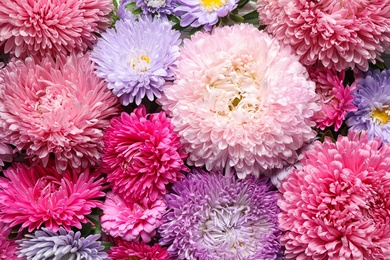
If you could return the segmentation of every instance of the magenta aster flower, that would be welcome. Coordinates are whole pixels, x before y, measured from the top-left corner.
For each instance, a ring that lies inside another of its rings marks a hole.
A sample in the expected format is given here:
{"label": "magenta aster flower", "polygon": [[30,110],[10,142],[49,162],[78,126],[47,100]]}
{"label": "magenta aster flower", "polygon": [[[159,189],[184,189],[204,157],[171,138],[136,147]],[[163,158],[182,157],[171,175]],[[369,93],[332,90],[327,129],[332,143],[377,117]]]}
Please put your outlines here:
{"label": "magenta aster flower", "polygon": [[233,166],[239,177],[243,178],[249,174],[259,175],[263,171],[280,168],[289,163],[294,163],[298,155],[296,151],[317,134],[310,128],[315,125],[310,119],[319,108],[315,91],[315,83],[309,80],[307,71],[298,61],[298,57],[291,55],[289,48],[282,48],[277,40],[272,38],[266,33],[249,24],[241,24],[230,27],[215,28],[212,34],[200,31],[184,43],[175,73],[176,81],[165,85],[164,95],[159,101],[170,116],[176,132],[180,135],[185,151],[190,154],[187,162],[198,167],[204,166],[209,170],[220,170],[225,167],[228,172]]}
{"label": "magenta aster flower", "polygon": [[183,27],[189,26],[194,27],[204,26],[204,29],[211,30],[212,26],[215,25],[220,17],[224,17],[226,16],[237,7],[238,0],[186,0],[177,0],[179,6],[175,8],[174,13],[176,16],[181,17],[180,25]]}
{"label": "magenta aster flower", "polygon": [[51,0],[37,0],[33,1],[23,0],[14,1],[0,0],[0,45],[4,45],[4,52],[13,54],[17,57],[36,56],[42,56],[46,54],[52,57],[64,56],[68,53],[83,51],[92,46],[97,40],[97,34],[105,30],[109,25],[110,20],[109,15],[113,8],[112,1],[108,0],[69,0],[65,1]]}
{"label": "magenta aster flower", "polygon": [[345,72],[346,71],[338,72],[333,69],[328,69],[317,66],[313,66],[308,69],[310,77],[316,84],[316,91],[320,97],[320,103],[323,108],[313,116],[313,120],[317,123],[317,127],[323,130],[327,127],[333,126],[335,131],[338,131],[345,119],[348,112],[355,111],[357,108],[352,104],[353,100],[353,94],[356,88],[355,83],[350,86],[344,86]]}
{"label": "magenta aster flower", "polygon": [[155,244],[152,246],[147,245],[145,242],[130,242],[119,239],[115,241],[116,246],[111,246],[108,252],[109,257],[114,260],[132,259],[155,260],[169,260],[169,255],[166,248],[161,247],[159,244]]}
{"label": "magenta aster flower", "polygon": [[45,167],[38,165],[30,168],[22,164],[16,164],[4,171],[4,177],[0,177],[0,221],[10,224],[11,227],[21,224],[20,230],[27,228],[30,232],[44,225],[55,232],[62,226],[68,231],[72,227],[82,228],[81,224],[90,222],[85,216],[91,213],[92,208],[100,207],[103,203],[96,199],[104,196],[102,184],[103,179],[99,179],[99,174],[96,172],[91,172],[87,169],[80,174],[73,170],[69,170],[60,175],[51,165]]}
{"label": "magenta aster flower", "polygon": [[2,222],[0,222],[0,259],[5,259],[12,260],[17,259],[16,251],[17,247],[16,241],[14,240],[8,240],[8,238],[11,232],[11,229],[9,225]]}
{"label": "magenta aster flower", "polygon": [[161,200],[157,200],[153,202],[145,203],[146,199],[142,202],[126,202],[117,195],[111,192],[107,193],[105,202],[102,208],[104,213],[101,217],[101,224],[103,231],[112,236],[113,237],[119,237],[129,241],[139,241],[141,237],[143,241],[148,242],[155,236],[157,228],[161,225],[162,221],[161,221],[163,213],[165,213],[166,207],[165,203]]}
{"label": "magenta aster flower", "polygon": [[66,60],[59,59],[55,62],[49,57],[39,61],[28,58],[24,61],[20,60],[13,60],[7,67],[0,71],[0,138],[5,142],[14,145],[18,151],[24,151],[32,161],[46,166],[50,157],[54,158],[57,171],[64,172],[67,167],[80,171],[85,168],[98,165],[103,149],[103,131],[109,124],[109,119],[119,111],[119,104],[116,97],[111,94],[103,80],[97,77],[93,71],[93,64],[89,59],[89,55],[71,55]]}
{"label": "magenta aster flower", "polygon": [[276,195],[272,185],[266,178],[256,179],[253,175],[243,181],[234,176],[226,177],[220,174],[194,170],[194,174],[190,174],[187,178],[173,185],[173,192],[165,196],[169,211],[163,218],[163,223],[159,230],[162,237],[159,244],[169,245],[168,252],[173,259],[225,259],[268,260],[277,259],[280,255],[280,245],[278,240],[281,233],[278,228],[277,216],[279,212]]}
{"label": "magenta aster flower", "polygon": [[163,85],[166,80],[173,80],[172,66],[174,68],[176,59],[179,55],[180,34],[177,30],[172,30],[172,24],[166,19],[151,18],[147,16],[139,16],[138,20],[130,19],[116,21],[115,28],[107,30],[98,41],[92,52],[91,59],[96,62],[96,72],[98,76],[105,79],[108,83],[108,88],[112,90],[114,94],[118,96],[122,104],[126,106],[133,102],[139,105],[145,96],[152,101],[156,97],[160,97]]}
{"label": "magenta aster flower", "polygon": [[336,143],[327,138],[324,143],[316,142],[313,150],[307,152],[302,162],[304,170],[297,170],[290,174],[279,190],[283,196],[279,202],[282,212],[279,216],[280,228],[285,231],[280,240],[285,247],[285,259],[387,259],[390,251],[390,228],[389,224],[390,208],[390,147],[382,144],[381,139],[369,140],[366,132],[358,133],[350,130],[348,137],[340,136]]}
{"label": "magenta aster flower", "polygon": [[390,141],[390,70],[381,71],[377,70],[372,72],[367,72],[364,78],[359,79],[356,92],[354,94],[354,99],[353,104],[357,107],[357,111],[348,114],[347,125],[351,127],[351,129],[358,131],[366,130],[370,138],[381,137],[384,142],[389,143]]}
{"label": "magenta aster flower", "polygon": [[305,65],[313,65],[318,61],[328,68],[334,68],[339,71],[355,66],[364,71],[368,70],[369,61],[375,63],[380,56],[390,45],[390,13],[388,0],[369,1],[351,0],[320,0],[316,1],[286,0],[257,0],[257,8],[261,23],[267,25],[266,30],[285,44],[292,46],[293,50],[301,57],[300,61]]}
{"label": "magenta aster flower", "polygon": [[122,113],[121,117],[113,118],[110,125],[105,132],[104,141],[105,142],[103,160],[103,166],[108,175],[108,179],[114,192],[122,196],[125,201],[137,201],[144,200],[153,202],[162,197],[166,192],[166,185],[178,181],[182,176],[181,171],[187,171],[183,161],[187,155],[181,151],[181,144],[179,141],[179,136],[173,132],[173,126],[170,121],[163,112],[155,114],[146,114],[146,110],[144,106],[140,106],[130,114]]}

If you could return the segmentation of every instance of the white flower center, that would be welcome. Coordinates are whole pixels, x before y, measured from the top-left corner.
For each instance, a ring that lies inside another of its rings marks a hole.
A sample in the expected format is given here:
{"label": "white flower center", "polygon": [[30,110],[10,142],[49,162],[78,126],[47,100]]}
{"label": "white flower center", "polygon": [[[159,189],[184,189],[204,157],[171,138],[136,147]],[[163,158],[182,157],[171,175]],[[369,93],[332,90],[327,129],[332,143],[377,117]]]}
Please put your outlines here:
{"label": "white flower center", "polygon": [[165,4],[165,0],[146,0],[147,6],[152,8],[156,8],[156,9],[161,7]]}
{"label": "white flower center", "polygon": [[150,57],[146,54],[139,55],[132,53],[130,53],[128,58],[127,63],[134,71],[141,72],[146,72],[149,68],[150,61]]}

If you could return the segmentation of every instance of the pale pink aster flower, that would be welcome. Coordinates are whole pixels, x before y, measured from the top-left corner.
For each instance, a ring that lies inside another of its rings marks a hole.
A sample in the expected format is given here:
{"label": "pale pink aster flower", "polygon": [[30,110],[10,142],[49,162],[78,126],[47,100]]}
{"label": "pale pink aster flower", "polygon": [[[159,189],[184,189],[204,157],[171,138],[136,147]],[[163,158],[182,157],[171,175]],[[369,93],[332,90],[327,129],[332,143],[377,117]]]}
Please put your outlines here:
{"label": "pale pink aster flower", "polygon": [[164,112],[153,114],[146,114],[145,106],[141,105],[130,114],[124,113],[119,117],[113,118],[110,125],[107,129],[104,136],[104,145],[103,166],[113,191],[118,194],[126,201],[141,201],[139,200],[156,201],[166,194],[166,185],[170,183],[175,183],[184,176],[179,171],[188,171],[183,161],[187,155],[181,151],[181,144],[179,141],[179,136],[172,131],[174,127],[166,116]]}
{"label": "pale pink aster flower", "polygon": [[317,127],[323,130],[327,127],[333,126],[335,131],[338,131],[345,119],[348,112],[355,111],[358,109],[353,104],[353,94],[356,89],[356,83],[354,83],[350,86],[348,85],[344,86],[345,75],[345,71],[338,72],[333,69],[328,69],[321,66],[313,66],[308,69],[310,78],[316,83],[316,91],[320,97],[320,104],[322,107],[321,111],[316,112],[312,119],[317,123]]}
{"label": "pale pink aster flower", "polygon": [[187,163],[199,167],[205,166],[207,170],[220,170],[224,168],[229,172],[234,167],[239,177],[243,178],[250,173],[259,176],[260,172],[282,167],[287,164],[294,163],[298,155],[296,151],[303,145],[311,140],[316,134],[312,128],[316,124],[310,119],[319,108],[316,102],[318,97],[315,91],[315,83],[309,80],[307,70],[298,61],[298,57],[291,54],[290,49],[281,47],[276,39],[248,24],[242,24],[229,27],[216,27],[212,33],[198,32],[189,40],[185,40],[175,73],[176,79],[173,83],[166,83],[164,95],[159,101],[170,116],[176,132],[180,135],[185,150],[189,155]]}
{"label": "pale pink aster flower", "polygon": [[17,244],[15,240],[9,240],[8,238],[11,232],[11,229],[9,225],[2,222],[0,222],[0,259],[4,259],[11,260],[18,259],[16,254]]}
{"label": "pale pink aster flower", "polygon": [[4,177],[0,177],[0,221],[10,224],[11,227],[21,225],[19,231],[27,227],[29,232],[44,226],[55,232],[62,226],[69,231],[72,227],[81,228],[83,223],[87,223],[90,221],[85,216],[91,213],[92,209],[101,206],[102,202],[96,199],[104,196],[102,184],[103,179],[99,177],[99,172],[90,172],[89,168],[80,174],[73,170],[66,171],[62,174],[58,173],[53,166],[49,165],[45,167],[38,165],[31,167],[18,163],[4,171]]}
{"label": "pale pink aster flower", "polygon": [[302,161],[303,169],[292,172],[279,189],[282,195],[279,205],[282,211],[279,215],[280,227],[284,233],[281,238],[281,243],[285,246],[285,259],[377,259],[389,259],[390,251],[390,227],[389,223],[390,211],[390,146],[382,143],[380,138],[369,141],[367,132],[358,133],[352,130],[347,137],[339,135],[336,144],[329,138],[325,139],[324,144],[318,141],[314,143],[314,149],[306,152],[305,157]]}
{"label": "pale pink aster flower", "polygon": [[287,45],[291,46],[300,57],[300,61],[305,65],[313,65],[318,61],[328,68],[334,68],[339,71],[349,68],[358,68],[365,71],[369,69],[369,62],[375,63],[377,59],[381,60],[380,56],[390,45],[390,12],[388,0],[377,0],[373,1],[363,0],[319,0],[313,1],[291,0],[257,0],[257,6],[260,22],[267,26],[265,30]]}
{"label": "pale pink aster flower", "polygon": [[107,88],[107,84],[94,73],[93,64],[89,59],[89,55],[72,55],[64,59],[59,59],[55,62],[52,58],[48,57],[40,61],[28,58],[24,61],[15,59],[0,71],[0,138],[5,142],[14,145],[18,151],[24,151],[32,161],[46,166],[50,157],[54,159],[57,171],[64,172],[67,167],[80,171],[90,166],[98,166],[103,149],[103,131],[109,124],[111,117],[119,112],[119,103],[117,99]]}
{"label": "pale pink aster flower", "polygon": [[155,244],[152,246],[147,245],[145,242],[133,242],[125,241],[121,239],[117,239],[115,242],[116,246],[111,246],[108,252],[109,257],[114,260],[132,259],[153,260],[168,260],[169,256],[167,248],[162,247],[158,244]]}
{"label": "pale pink aster flower", "polygon": [[85,51],[88,47],[92,47],[98,38],[98,34],[104,31],[109,25],[110,21],[109,14],[113,9],[112,1],[108,0],[33,0],[35,1],[23,0],[12,1],[6,0],[0,0],[0,45],[4,45],[4,52],[13,54],[17,57],[25,57],[29,55],[36,56],[42,56],[46,54],[52,57],[64,56],[69,53],[81,51]]}
{"label": "pale pink aster flower", "polygon": [[162,223],[162,216],[166,210],[166,206],[163,200],[157,200],[154,202],[146,203],[145,201],[137,203],[138,202],[126,202],[119,196],[111,192],[108,192],[104,204],[102,207],[103,211],[103,215],[101,217],[101,222],[102,230],[113,237],[119,237],[129,241],[138,241],[142,238],[143,241],[148,242],[155,236],[156,230]]}

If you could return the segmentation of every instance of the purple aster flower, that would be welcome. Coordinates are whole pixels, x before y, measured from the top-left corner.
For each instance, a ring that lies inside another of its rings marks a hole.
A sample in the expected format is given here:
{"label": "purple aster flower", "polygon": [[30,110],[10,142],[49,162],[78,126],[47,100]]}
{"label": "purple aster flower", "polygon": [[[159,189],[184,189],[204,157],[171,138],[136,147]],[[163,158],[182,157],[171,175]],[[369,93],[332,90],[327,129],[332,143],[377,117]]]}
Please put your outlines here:
{"label": "purple aster flower", "polygon": [[178,0],[179,6],[174,9],[174,14],[181,17],[180,25],[183,27],[190,25],[192,27],[198,27],[203,25],[205,30],[211,30],[212,26],[215,25],[220,17],[225,17],[233,10],[237,7],[238,0]]}
{"label": "purple aster flower", "polygon": [[136,5],[141,8],[144,14],[157,14],[164,15],[171,14],[176,6],[177,6],[177,4],[175,0],[136,0]]}
{"label": "purple aster flower", "polygon": [[357,107],[357,111],[349,113],[346,123],[351,129],[359,131],[365,130],[368,132],[370,140],[371,139],[378,136],[382,138],[384,142],[389,143],[390,141],[390,70],[381,71],[377,70],[371,72],[367,72],[364,78],[359,79],[356,92],[354,95],[354,99],[353,104]]}
{"label": "purple aster flower", "polygon": [[176,30],[172,30],[172,24],[166,19],[152,18],[145,16],[139,17],[137,21],[133,19],[119,20],[116,24],[116,28],[107,30],[98,41],[92,52],[91,58],[96,64],[96,72],[98,76],[105,79],[108,83],[108,88],[112,90],[114,94],[118,96],[121,102],[125,106],[135,101],[137,105],[141,103],[142,98],[146,95],[149,100],[154,100],[154,97],[160,97],[163,86],[166,80],[171,80],[175,77],[172,69],[175,65],[176,58],[179,56],[180,33]]}
{"label": "purple aster flower", "polygon": [[101,235],[91,235],[85,238],[81,237],[81,233],[79,231],[75,233],[72,231],[68,232],[61,227],[58,233],[45,228],[42,229],[35,232],[34,235],[27,234],[24,239],[17,241],[20,247],[19,249],[18,256],[23,259],[43,259],[47,260],[52,259],[52,260],[69,259],[89,259],[100,260],[109,259],[106,253],[101,251],[105,248],[97,240]]}
{"label": "purple aster flower", "polygon": [[118,8],[117,15],[120,19],[124,20],[129,19],[134,19],[134,15],[132,14],[131,10],[127,8],[127,5],[133,2],[133,0],[121,0],[119,3]]}
{"label": "purple aster flower", "polygon": [[173,259],[240,259],[245,260],[280,259],[280,245],[278,241],[281,233],[278,227],[277,216],[279,212],[277,204],[276,192],[272,190],[273,185],[264,178],[257,179],[252,176],[243,180],[233,176],[225,177],[218,173],[209,173],[196,170],[187,178],[173,185],[173,192],[165,197],[169,210],[163,218],[163,223],[159,230],[162,237],[160,244],[169,246],[168,251]]}

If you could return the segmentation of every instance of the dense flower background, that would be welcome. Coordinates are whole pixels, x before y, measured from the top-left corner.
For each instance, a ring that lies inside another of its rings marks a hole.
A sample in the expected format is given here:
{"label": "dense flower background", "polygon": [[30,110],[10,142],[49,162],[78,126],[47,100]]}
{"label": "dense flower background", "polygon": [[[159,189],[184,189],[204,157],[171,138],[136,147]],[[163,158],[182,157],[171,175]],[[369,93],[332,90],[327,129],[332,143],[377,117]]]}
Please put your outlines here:
{"label": "dense flower background", "polygon": [[352,259],[385,260],[390,256],[390,0],[319,0],[315,1],[283,0],[0,0],[0,259],[161,260],[174,259],[193,260]]}

